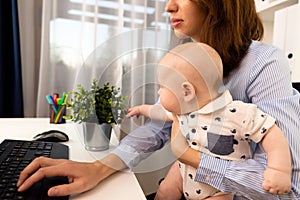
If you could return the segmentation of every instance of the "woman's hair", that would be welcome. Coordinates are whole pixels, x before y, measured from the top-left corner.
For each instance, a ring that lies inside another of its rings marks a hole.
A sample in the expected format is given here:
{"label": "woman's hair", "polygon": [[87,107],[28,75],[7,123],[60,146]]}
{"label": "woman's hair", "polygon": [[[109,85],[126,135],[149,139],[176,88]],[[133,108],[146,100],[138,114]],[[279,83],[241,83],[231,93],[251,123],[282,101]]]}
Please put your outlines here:
{"label": "woman's hair", "polygon": [[222,58],[224,68],[223,77],[228,77],[232,71],[236,69],[245,55],[252,40],[261,40],[264,32],[263,25],[256,11],[254,0],[190,0],[199,5],[200,9],[204,13],[206,17],[199,33],[201,42],[206,43],[215,48]]}

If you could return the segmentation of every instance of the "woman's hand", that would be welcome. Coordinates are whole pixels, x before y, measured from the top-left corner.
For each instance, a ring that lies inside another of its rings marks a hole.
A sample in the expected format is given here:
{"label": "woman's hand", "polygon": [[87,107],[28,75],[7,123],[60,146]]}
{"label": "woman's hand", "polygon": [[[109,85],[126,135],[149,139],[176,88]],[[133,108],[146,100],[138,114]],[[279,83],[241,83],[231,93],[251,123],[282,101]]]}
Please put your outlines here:
{"label": "woman's hand", "polygon": [[187,151],[189,147],[185,137],[183,135],[180,130],[180,127],[179,122],[177,116],[173,114],[173,119],[171,135],[171,145],[172,151],[175,156],[180,159],[181,156]]}
{"label": "woman's hand", "polygon": [[[113,173],[117,171],[117,169],[125,168],[125,164],[118,159],[117,158],[118,163],[114,160],[116,156],[112,154],[108,156],[102,161],[97,161],[89,163],[85,162],[77,162],[69,160],[61,159],[52,159],[44,157],[40,157],[32,161],[20,174],[18,184],[17,182],[18,191],[22,192],[28,189],[35,183],[42,179],[47,177],[62,176],[68,177],[70,183],[62,185],[54,186],[48,190],[48,196],[65,196],[69,195],[83,192],[91,189],[97,185],[101,181]],[[120,164],[117,168],[110,167],[113,162]],[[105,162],[106,164],[102,163]]]}
{"label": "woman's hand", "polygon": [[173,114],[173,121],[171,135],[171,148],[173,153],[178,159],[180,161],[184,163],[192,166],[195,168],[197,168],[199,164],[201,156],[201,152],[200,152],[189,147],[188,143],[187,143],[186,139],[181,132],[179,122],[177,116]]}

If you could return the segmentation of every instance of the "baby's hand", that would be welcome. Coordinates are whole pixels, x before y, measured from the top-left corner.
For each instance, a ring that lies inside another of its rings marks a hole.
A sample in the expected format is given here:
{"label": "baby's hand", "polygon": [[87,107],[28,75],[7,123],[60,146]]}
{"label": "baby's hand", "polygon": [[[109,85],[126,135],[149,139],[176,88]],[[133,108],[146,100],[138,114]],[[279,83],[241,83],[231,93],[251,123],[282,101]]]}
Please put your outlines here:
{"label": "baby's hand", "polygon": [[129,118],[135,116],[138,118],[140,115],[140,106],[136,106],[131,108],[130,109],[129,107],[128,112],[126,116],[127,117]]}
{"label": "baby's hand", "polygon": [[264,180],[262,185],[263,189],[273,194],[281,194],[288,193],[291,189],[291,173],[289,172],[285,172],[277,170],[273,168],[267,168],[264,173]]}

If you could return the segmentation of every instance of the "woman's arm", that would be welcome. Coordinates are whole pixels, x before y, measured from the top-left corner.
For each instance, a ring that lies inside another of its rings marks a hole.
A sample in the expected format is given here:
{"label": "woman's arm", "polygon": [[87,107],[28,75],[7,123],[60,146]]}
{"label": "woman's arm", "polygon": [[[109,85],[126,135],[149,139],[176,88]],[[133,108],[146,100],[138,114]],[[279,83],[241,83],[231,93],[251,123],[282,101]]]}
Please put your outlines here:
{"label": "woman's arm", "polygon": [[115,154],[122,159],[127,166],[132,169],[144,159],[151,155],[154,152],[162,148],[165,144],[170,139],[171,133],[171,129],[172,123],[158,120],[147,120],[146,124],[139,127],[129,133],[120,142],[117,148],[112,151],[113,154]]}
{"label": "woman's arm", "polygon": [[178,158],[178,160],[186,164],[195,167],[193,168],[197,168],[198,164],[199,164],[200,160],[201,153],[189,147],[188,143],[187,143],[186,139],[181,132],[179,126],[179,122],[177,117],[175,116],[177,115],[173,115],[173,119],[171,135],[171,146],[173,154]]}
{"label": "woman's arm", "polygon": [[[300,129],[300,94],[292,90],[289,75],[289,68],[283,55],[273,48],[270,51],[270,47],[257,42],[255,49],[249,49],[249,53],[243,61],[240,69],[234,74],[229,83],[230,90],[233,94],[233,98],[256,104],[263,111],[274,117],[287,138],[291,152],[293,169],[292,174],[292,191],[288,194],[279,196],[287,199],[300,199],[300,150],[299,146],[300,140],[300,134],[298,134]],[[262,187],[263,179],[263,174],[267,166],[267,160],[266,155],[260,143],[255,150],[253,158],[243,162],[235,161],[227,161],[212,157],[203,153],[201,155],[201,159],[197,168],[197,173],[195,179],[197,181],[206,183],[222,191],[228,192],[236,195],[237,199],[241,196],[247,197],[249,199],[278,199],[278,195],[273,195],[265,191]],[[259,49],[261,45],[263,48]]]}
{"label": "woman's arm", "polygon": [[170,131],[171,123],[167,123],[160,121],[150,120],[145,125],[138,128],[131,132],[120,142],[119,146],[108,155],[99,161],[91,162],[79,162],[61,159],[52,159],[43,157],[36,159],[24,169],[19,178],[18,184],[18,191],[25,191],[36,182],[45,177],[62,176],[66,176],[69,178],[70,184],[66,185],[60,185],[49,189],[48,194],[50,196],[64,196],[83,192],[93,188],[100,182],[116,172],[125,168],[132,168],[138,164],[142,160],[149,156],[154,152],[164,146],[165,142],[170,139]]}

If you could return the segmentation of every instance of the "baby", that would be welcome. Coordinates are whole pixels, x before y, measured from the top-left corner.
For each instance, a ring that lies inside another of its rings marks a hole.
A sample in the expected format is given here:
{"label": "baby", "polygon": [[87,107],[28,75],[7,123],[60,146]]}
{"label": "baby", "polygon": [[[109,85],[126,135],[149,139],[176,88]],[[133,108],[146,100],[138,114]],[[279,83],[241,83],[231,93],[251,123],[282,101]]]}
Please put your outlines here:
{"label": "baby", "polygon": [[[209,46],[202,43],[190,42],[176,47],[166,54],[159,63],[157,72],[160,88],[158,92],[161,104],[136,106],[128,110],[127,117],[143,115],[156,120],[173,121],[172,136],[174,131],[180,132],[184,137],[183,143],[187,143],[189,147],[196,150],[213,156],[217,158],[229,160],[244,160],[252,158],[252,154],[250,140],[256,143],[261,142],[268,157],[268,162],[267,167],[264,173],[264,181],[262,187],[267,191],[275,191],[279,194],[288,193],[291,188],[291,161],[288,143],[282,132],[275,123],[275,119],[258,109],[256,105],[252,104],[247,104],[240,101],[233,101],[232,97],[228,90],[221,92],[223,87],[222,74],[223,69],[221,59],[217,52]],[[181,173],[183,181],[183,193],[186,199],[213,199],[222,195],[223,199],[232,199],[233,195],[219,191],[211,186],[194,180],[196,169],[189,165],[179,162],[178,173]],[[180,157],[172,145],[172,150],[177,157]]]}

